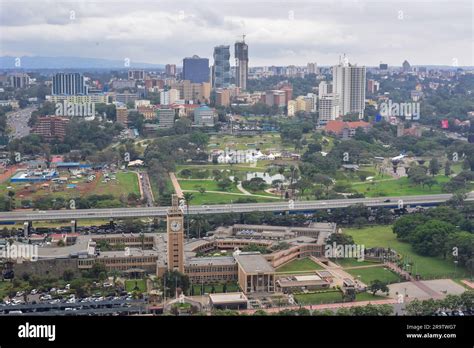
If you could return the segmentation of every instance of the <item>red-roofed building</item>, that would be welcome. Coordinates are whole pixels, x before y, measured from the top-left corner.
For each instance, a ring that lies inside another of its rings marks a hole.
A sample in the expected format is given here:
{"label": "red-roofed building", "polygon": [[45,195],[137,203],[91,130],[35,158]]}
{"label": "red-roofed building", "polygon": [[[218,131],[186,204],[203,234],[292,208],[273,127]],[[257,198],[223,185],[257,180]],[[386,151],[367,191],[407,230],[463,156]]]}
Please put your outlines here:
{"label": "red-roofed building", "polygon": [[361,128],[366,131],[371,128],[371,124],[364,121],[360,121],[348,122],[337,120],[329,120],[325,127],[326,132],[333,134],[344,139],[352,138],[355,135],[356,129]]}

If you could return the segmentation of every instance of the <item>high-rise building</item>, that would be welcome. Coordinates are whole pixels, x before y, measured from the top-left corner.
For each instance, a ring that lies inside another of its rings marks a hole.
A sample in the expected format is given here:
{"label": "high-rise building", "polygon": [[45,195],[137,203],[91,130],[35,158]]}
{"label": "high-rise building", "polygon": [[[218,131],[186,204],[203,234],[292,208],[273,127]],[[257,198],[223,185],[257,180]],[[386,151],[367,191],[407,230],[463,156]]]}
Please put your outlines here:
{"label": "high-rise building", "polygon": [[192,83],[188,80],[185,80],[171,83],[171,87],[178,90],[180,94],[180,99],[183,99],[189,102],[200,103],[206,103],[209,101],[211,88],[209,82],[201,83]]}
{"label": "high-rise building", "polygon": [[409,72],[411,70],[411,66],[409,62],[406,59],[402,64],[402,68],[404,72]]}
{"label": "high-rise building", "polygon": [[335,119],[340,115],[339,108],[339,100],[338,95],[331,93],[330,94],[326,94],[319,97],[319,124],[325,124],[330,121]]}
{"label": "high-rise building", "polygon": [[317,74],[318,72],[317,63],[307,63],[307,74]]}
{"label": "high-rise building", "polygon": [[380,88],[380,84],[379,82],[372,79],[368,79],[370,80],[367,80],[367,89],[369,93],[373,94],[377,92],[378,92],[379,88]]}
{"label": "high-rise building", "polygon": [[333,85],[326,82],[326,81],[322,81],[319,83],[318,90],[318,97],[320,98],[324,95],[330,94],[333,93]]}
{"label": "high-rise building", "polygon": [[227,89],[220,89],[216,91],[216,106],[222,106],[226,107],[230,105],[230,91]]}
{"label": "high-rise building", "polygon": [[128,73],[128,77],[129,79],[138,80],[145,80],[145,71],[143,70],[129,70]]}
{"label": "high-rise building", "polygon": [[183,80],[188,80],[194,83],[198,83],[209,82],[210,75],[209,64],[209,59],[205,58],[201,58],[195,54],[193,57],[188,57],[183,59]]}
{"label": "high-rise building", "polygon": [[245,36],[244,34],[242,41],[237,41],[235,44],[235,49],[236,71],[236,86],[241,88],[241,90],[247,90],[248,70],[248,46],[245,42]]}
{"label": "high-rise building", "polygon": [[55,116],[46,116],[42,117],[38,117],[35,125],[31,133],[42,136],[48,142],[56,139],[60,141],[64,140],[66,133],[66,127],[69,121],[69,119],[65,117]]}
{"label": "high-rise building", "polygon": [[8,76],[10,84],[10,86],[16,89],[19,88],[23,88],[29,85],[30,81],[30,80],[29,76],[25,73],[14,73]]}
{"label": "high-rise building", "polygon": [[127,107],[122,106],[120,107],[116,107],[116,121],[121,124],[125,126],[129,125],[128,124],[128,111]]}
{"label": "high-rise building", "polygon": [[88,89],[85,83],[84,76],[78,73],[56,73],[52,79],[52,95],[88,95]]}
{"label": "high-rise building", "polygon": [[266,91],[265,96],[265,101],[266,105],[270,106],[274,106],[283,107],[287,105],[287,94],[285,91],[281,90],[269,90],[271,91]]}
{"label": "high-rise building", "polygon": [[168,271],[177,271],[184,274],[184,223],[183,213],[179,206],[179,199],[177,195],[172,195],[172,205],[167,213],[167,233],[168,239],[167,241]]}
{"label": "high-rise building", "polygon": [[175,110],[173,109],[159,109],[155,112],[157,113],[157,118],[158,124],[160,128],[169,128],[173,127],[175,118]]}
{"label": "high-rise building", "polygon": [[339,100],[339,96],[333,93],[333,85],[324,81],[320,81],[318,89],[318,101],[319,123],[321,125],[325,124],[329,121],[334,120],[340,115]]}
{"label": "high-rise building", "polygon": [[165,67],[165,73],[167,76],[168,77],[172,77],[176,76],[176,65],[174,64],[167,64]]}
{"label": "high-rise building", "polygon": [[224,88],[229,87],[231,78],[230,67],[230,61],[229,63],[230,55],[230,46],[221,45],[214,48],[213,59],[214,57],[214,64],[212,68],[212,88]]}
{"label": "high-rise building", "polygon": [[360,119],[364,117],[366,82],[366,68],[350,64],[345,57],[340,61],[339,65],[333,67],[333,92],[338,95],[340,100],[339,103],[340,111],[341,115],[351,114],[353,113],[358,115]]}
{"label": "high-rise building", "polygon": [[168,89],[170,90],[160,92],[160,104],[163,105],[170,105],[175,103],[179,98],[179,91],[176,89]]}

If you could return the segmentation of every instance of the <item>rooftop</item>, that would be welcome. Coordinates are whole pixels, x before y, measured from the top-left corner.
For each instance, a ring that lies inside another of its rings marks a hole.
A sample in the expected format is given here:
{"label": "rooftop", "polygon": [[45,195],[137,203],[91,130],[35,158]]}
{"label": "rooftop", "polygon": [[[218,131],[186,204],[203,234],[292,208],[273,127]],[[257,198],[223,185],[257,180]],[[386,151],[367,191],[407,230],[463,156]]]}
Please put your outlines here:
{"label": "rooftop", "polygon": [[240,292],[235,292],[233,293],[227,293],[209,294],[210,301],[214,304],[222,304],[240,302],[247,302],[248,300],[244,293]]}
{"label": "rooftop", "polygon": [[186,260],[186,266],[191,266],[210,265],[234,265],[235,263],[235,259],[231,256],[224,256],[222,257],[198,257],[190,258]]}
{"label": "rooftop", "polygon": [[248,252],[242,252],[234,257],[236,259],[240,267],[247,273],[273,273],[275,270],[265,258],[262,254],[258,253]]}

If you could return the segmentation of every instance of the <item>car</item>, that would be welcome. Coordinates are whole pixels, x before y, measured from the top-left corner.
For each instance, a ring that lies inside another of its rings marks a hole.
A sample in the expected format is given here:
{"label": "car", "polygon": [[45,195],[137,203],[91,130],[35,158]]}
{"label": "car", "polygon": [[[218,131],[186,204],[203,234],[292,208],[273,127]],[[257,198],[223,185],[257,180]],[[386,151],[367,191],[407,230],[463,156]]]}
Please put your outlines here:
{"label": "car", "polygon": [[16,293],[16,297],[20,297],[24,295],[26,293],[23,291],[19,291]]}
{"label": "car", "polygon": [[30,294],[32,295],[36,295],[38,292],[38,290],[36,289],[32,289],[34,290],[31,290]]}
{"label": "car", "polygon": [[386,203],[391,202],[391,200],[389,199],[387,199],[382,202]]}

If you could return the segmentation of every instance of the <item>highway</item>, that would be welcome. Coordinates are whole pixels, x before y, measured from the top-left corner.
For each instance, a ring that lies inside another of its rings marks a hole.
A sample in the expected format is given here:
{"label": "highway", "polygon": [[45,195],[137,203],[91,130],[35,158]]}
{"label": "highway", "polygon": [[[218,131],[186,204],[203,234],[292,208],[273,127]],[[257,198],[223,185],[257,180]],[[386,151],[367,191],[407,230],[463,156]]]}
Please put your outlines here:
{"label": "highway", "polygon": [[[357,204],[363,204],[368,207],[381,207],[396,208],[401,201],[404,207],[428,206],[439,204],[451,198],[452,194],[436,194],[428,195],[388,197],[347,199],[309,201],[281,202],[259,203],[224,204],[196,206],[190,206],[189,211],[190,214],[207,214],[238,213],[253,212],[257,211],[266,212],[308,212],[326,209],[342,208]],[[169,207],[164,206],[162,207],[124,208],[97,209],[69,210],[27,211],[3,212],[0,213],[0,222],[16,221],[15,222],[60,220],[134,218],[149,217],[164,217]],[[474,193],[469,193],[467,200],[471,201],[474,200]]]}

